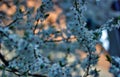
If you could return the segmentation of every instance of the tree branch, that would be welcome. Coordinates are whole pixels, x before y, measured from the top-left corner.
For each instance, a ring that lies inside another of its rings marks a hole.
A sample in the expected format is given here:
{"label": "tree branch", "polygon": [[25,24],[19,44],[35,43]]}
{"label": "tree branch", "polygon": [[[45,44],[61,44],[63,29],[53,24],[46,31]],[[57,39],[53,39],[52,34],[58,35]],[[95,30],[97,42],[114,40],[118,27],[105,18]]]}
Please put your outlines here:
{"label": "tree branch", "polygon": [[1,61],[6,65],[4,66],[8,66],[9,65],[7,59],[6,61],[4,57],[0,52],[0,57]]}

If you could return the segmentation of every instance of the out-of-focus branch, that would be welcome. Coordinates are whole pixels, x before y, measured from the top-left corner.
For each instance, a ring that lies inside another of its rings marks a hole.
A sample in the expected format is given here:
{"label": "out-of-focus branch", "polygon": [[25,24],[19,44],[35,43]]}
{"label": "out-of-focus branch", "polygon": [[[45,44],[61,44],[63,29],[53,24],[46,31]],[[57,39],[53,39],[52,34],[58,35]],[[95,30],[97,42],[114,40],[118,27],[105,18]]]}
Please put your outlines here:
{"label": "out-of-focus branch", "polygon": [[56,40],[58,39],[54,40],[44,40],[44,42],[55,42],[68,41],[78,39],[75,37],[72,38],[68,38],[60,39]]}

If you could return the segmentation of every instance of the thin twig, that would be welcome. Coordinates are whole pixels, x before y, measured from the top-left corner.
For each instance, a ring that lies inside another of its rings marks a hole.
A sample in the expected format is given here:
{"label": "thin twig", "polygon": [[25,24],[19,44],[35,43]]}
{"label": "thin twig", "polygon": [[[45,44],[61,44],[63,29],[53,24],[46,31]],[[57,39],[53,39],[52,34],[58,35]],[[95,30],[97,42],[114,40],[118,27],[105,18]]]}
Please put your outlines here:
{"label": "thin twig", "polygon": [[4,27],[9,27],[19,19],[16,19],[14,20],[9,24]]}
{"label": "thin twig", "polygon": [[36,24],[33,30],[34,35],[35,33],[36,28],[37,30],[38,25],[39,19],[38,19]]}
{"label": "thin twig", "polygon": [[88,47],[89,58],[88,59],[88,65],[84,74],[83,77],[87,77],[89,74],[91,63],[91,54],[92,56],[91,50],[90,52]]}

